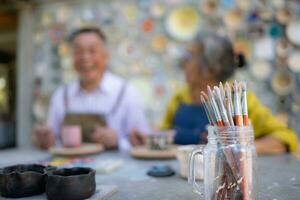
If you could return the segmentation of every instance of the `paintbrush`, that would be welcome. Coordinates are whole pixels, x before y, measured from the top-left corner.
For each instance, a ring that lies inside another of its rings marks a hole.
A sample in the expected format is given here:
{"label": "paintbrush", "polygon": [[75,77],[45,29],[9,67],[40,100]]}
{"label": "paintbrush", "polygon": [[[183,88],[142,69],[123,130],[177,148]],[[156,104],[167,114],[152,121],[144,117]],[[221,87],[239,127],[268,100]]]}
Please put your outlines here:
{"label": "paintbrush", "polygon": [[222,100],[223,102],[225,98],[225,92],[222,82],[219,83],[219,88]]}
{"label": "paintbrush", "polygon": [[233,115],[235,125],[238,126],[243,126],[243,121],[241,107],[240,97],[238,84],[236,80],[235,80],[233,84],[233,99],[234,113],[234,117]]}
{"label": "paintbrush", "polygon": [[234,113],[232,100],[232,96],[231,94],[232,94],[230,85],[229,85],[227,81],[225,84],[225,107],[226,107],[229,120],[231,126],[234,126],[234,122],[233,119]]}
{"label": "paintbrush", "polygon": [[214,90],[217,104],[220,111],[221,116],[224,126],[228,127],[229,126],[230,126],[229,120],[227,114],[227,112],[223,103],[223,99],[222,97],[221,90],[217,87],[215,85]]}
{"label": "paintbrush", "polygon": [[247,97],[247,86],[245,81],[244,81],[240,82],[240,83],[242,94],[241,99],[242,107],[243,123],[244,127],[245,126],[249,125],[248,114]]}
{"label": "paintbrush", "polygon": [[223,124],[219,109],[218,108],[217,104],[215,100],[214,95],[210,87],[208,85],[207,87],[208,93],[208,97],[213,111],[216,121],[217,126],[223,126]]}
{"label": "paintbrush", "polygon": [[203,95],[200,96],[201,102],[203,105],[204,109],[209,121],[210,125],[214,125],[214,122],[210,112],[206,101],[204,97],[203,96]]}
{"label": "paintbrush", "polygon": [[225,84],[225,94],[227,94],[227,96],[230,101],[229,101],[232,111],[231,115],[233,118],[234,114],[233,108],[232,97],[232,91],[230,86],[227,81]]}

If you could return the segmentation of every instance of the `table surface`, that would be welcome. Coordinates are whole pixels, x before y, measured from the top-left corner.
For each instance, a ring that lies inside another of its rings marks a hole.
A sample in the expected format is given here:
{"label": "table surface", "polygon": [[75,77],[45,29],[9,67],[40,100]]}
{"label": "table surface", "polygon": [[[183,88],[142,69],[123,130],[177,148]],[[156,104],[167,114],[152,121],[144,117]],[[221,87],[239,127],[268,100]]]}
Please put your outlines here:
{"label": "table surface", "polygon": [[[109,185],[118,185],[118,192],[111,197],[112,200],[164,200],[201,199],[199,196],[193,193],[190,185],[188,185],[187,180],[181,178],[178,173],[178,162],[175,160],[162,161],[154,160],[136,160],[123,153],[113,152],[107,152],[92,157],[100,160],[115,159],[123,159],[123,165],[117,170],[107,175],[99,174],[95,177],[98,184]],[[268,200],[300,200],[300,159],[290,155],[283,155],[281,156],[275,156],[259,157],[257,161],[258,168],[257,173],[258,182],[257,186],[259,199]],[[14,149],[10,150],[0,150],[0,167],[20,163],[28,163],[42,161],[51,158],[48,153],[33,149],[23,150]],[[146,171],[152,166],[158,164],[167,164],[172,166],[177,172],[175,176],[164,178],[153,178],[146,175]],[[199,183],[203,186],[202,182]]]}

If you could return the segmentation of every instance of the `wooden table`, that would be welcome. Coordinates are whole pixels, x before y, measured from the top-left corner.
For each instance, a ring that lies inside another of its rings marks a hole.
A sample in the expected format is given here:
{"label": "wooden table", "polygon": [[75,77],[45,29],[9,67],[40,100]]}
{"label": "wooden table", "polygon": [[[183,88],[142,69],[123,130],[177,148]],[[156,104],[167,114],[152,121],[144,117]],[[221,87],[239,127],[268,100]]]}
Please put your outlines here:
{"label": "wooden table", "polygon": [[[115,152],[107,152],[92,157],[100,160],[115,159],[122,159],[124,163],[121,168],[107,175],[99,174],[97,176],[97,184],[117,185],[120,190],[109,199],[115,200],[169,200],[176,200],[201,199],[200,197],[193,193],[191,187],[187,183],[187,181],[181,178],[178,173],[174,177],[164,178],[153,178],[146,175],[147,169],[154,165],[161,164],[166,164],[170,165],[178,172],[178,164],[176,160],[166,161],[158,161],[136,160],[123,153]],[[259,181],[257,185],[258,191],[259,199],[266,200],[300,200],[300,159],[289,155],[284,155],[282,156],[278,156],[258,157],[258,164],[257,177]],[[14,150],[0,150],[0,168],[11,164],[33,162],[51,158],[48,153],[33,149],[25,150],[12,149]]]}

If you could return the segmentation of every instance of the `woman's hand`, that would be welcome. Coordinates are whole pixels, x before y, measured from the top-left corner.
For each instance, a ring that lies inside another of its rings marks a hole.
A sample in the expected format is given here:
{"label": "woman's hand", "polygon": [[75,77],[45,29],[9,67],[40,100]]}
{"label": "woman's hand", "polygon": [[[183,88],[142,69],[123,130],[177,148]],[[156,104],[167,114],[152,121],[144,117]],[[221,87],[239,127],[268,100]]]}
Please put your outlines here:
{"label": "woman's hand", "polygon": [[261,155],[271,154],[276,155],[282,154],[286,153],[286,147],[282,142],[271,136],[265,136],[265,137],[255,140],[255,144],[257,153]]}

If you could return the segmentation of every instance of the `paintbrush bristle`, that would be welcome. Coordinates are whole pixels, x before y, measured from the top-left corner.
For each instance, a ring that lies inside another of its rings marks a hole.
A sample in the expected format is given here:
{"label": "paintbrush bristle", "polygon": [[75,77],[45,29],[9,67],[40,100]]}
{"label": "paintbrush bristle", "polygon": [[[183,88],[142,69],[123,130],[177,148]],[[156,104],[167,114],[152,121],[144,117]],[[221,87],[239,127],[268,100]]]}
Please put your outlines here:
{"label": "paintbrush bristle", "polygon": [[207,86],[207,88],[208,96],[211,97],[213,96],[213,93],[210,87],[211,86]]}
{"label": "paintbrush bristle", "polygon": [[214,86],[214,90],[216,97],[220,98],[221,100],[221,93],[220,89],[216,86]]}
{"label": "paintbrush bristle", "polygon": [[203,95],[200,95],[200,99],[203,104],[206,102],[205,97],[204,99]]}
{"label": "paintbrush bristle", "polygon": [[235,80],[233,84],[233,88],[234,92],[238,92],[238,82]]}
{"label": "paintbrush bristle", "polygon": [[201,95],[203,96],[206,101],[208,101],[208,98],[207,94],[203,91],[201,91]]}
{"label": "paintbrush bristle", "polygon": [[240,83],[242,91],[246,91],[247,89],[247,85],[245,81],[241,81]]}

